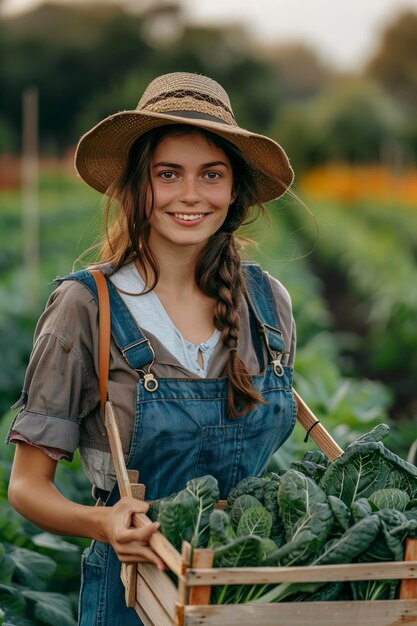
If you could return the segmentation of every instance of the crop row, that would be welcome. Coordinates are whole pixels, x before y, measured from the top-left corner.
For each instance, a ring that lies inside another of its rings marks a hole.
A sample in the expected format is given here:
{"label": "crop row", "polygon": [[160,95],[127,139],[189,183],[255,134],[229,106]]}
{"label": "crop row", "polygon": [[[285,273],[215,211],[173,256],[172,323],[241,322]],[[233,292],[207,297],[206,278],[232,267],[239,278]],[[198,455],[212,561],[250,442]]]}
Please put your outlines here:
{"label": "crop row", "polygon": [[[417,331],[415,320],[417,315],[416,240],[412,233],[417,228],[415,219],[410,219],[410,209],[399,206],[383,210],[379,220],[376,208],[365,205],[362,209],[332,202],[324,202],[311,207],[319,222],[319,240],[314,249],[311,260],[319,274],[326,280],[326,296],[335,302],[348,304],[336,320],[339,329],[349,331],[355,325],[361,328],[363,335],[361,341],[351,345],[351,352],[354,356],[359,375],[367,375],[385,380],[395,392],[397,408],[410,416],[417,408],[414,387],[417,368]],[[306,246],[311,246],[317,234],[299,213],[294,212],[290,220],[293,226],[297,225]],[[408,228],[408,235],[401,238],[400,233],[406,233]]]}

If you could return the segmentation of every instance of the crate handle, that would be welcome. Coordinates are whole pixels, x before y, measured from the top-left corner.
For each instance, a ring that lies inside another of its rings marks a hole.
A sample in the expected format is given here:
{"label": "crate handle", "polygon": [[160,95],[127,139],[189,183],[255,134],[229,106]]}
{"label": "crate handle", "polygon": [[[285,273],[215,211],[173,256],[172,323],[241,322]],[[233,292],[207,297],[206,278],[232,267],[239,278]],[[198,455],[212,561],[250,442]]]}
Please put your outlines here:
{"label": "crate handle", "polygon": [[311,410],[296,391],[292,390],[297,403],[297,419],[303,427],[330,461],[332,461],[343,454],[343,450],[331,436]]}

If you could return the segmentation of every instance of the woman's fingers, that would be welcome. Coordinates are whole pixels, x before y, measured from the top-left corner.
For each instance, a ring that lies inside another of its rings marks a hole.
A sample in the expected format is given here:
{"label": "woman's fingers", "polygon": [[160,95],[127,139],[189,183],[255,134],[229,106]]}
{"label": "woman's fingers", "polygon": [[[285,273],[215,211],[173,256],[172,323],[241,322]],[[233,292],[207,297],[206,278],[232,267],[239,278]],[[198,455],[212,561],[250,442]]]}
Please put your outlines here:
{"label": "woman's fingers", "polygon": [[132,524],[132,516],[136,513],[146,513],[150,506],[145,502],[128,497],[124,497],[120,501],[110,508],[106,526],[108,539],[120,560],[125,563],[140,562],[152,562],[160,569],[165,569],[165,564],[149,546],[149,540],[153,533],[159,529],[160,525],[157,521],[140,527],[134,527]]}
{"label": "woman's fingers", "polygon": [[153,533],[160,528],[159,523],[155,522],[148,526],[141,528],[136,528],[128,530],[122,533],[118,538],[117,544],[113,545],[118,555],[118,558],[123,562],[153,562],[160,570],[165,569],[165,565],[161,558],[149,547],[148,542]]}
{"label": "woman's fingers", "polygon": [[132,527],[123,530],[118,533],[118,541],[121,543],[127,543],[135,540],[144,543],[148,543],[149,539],[153,533],[159,530],[160,526],[159,522],[154,522],[150,524],[142,527]]}
{"label": "woman's fingers", "polygon": [[132,525],[132,515],[135,513],[146,513],[150,506],[145,502],[129,497],[124,497],[113,506],[108,509],[107,523],[109,531],[112,532],[118,529],[121,530],[130,528]]}
{"label": "woman's fingers", "polygon": [[160,570],[164,570],[166,566],[162,559],[148,546],[138,542],[133,542],[126,544],[121,544],[117,553],[119,560],[126,563],[141,562],[149,562],[155,564]]}
{"label": "woman's fingers", "polygon": [[122,497],[111,509],[116,512],[120,512],[129,517],[129,523],[132,513],[146,513],[149,509],[149,505],[144,501],[136,499],[132,497]]}

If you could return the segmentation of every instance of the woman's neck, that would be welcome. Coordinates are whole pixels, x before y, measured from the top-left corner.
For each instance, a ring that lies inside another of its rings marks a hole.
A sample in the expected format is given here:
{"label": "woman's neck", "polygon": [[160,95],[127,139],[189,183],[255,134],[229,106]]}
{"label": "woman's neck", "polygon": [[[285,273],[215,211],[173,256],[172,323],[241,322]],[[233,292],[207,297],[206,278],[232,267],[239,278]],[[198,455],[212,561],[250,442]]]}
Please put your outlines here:
{"label": "woman's neck", "polygon": [[[180,248],[173,249],[167,245],[162,254],[158,253],[154,250],[157,260],[159,268],[159,276],[156,288],[157,292],[171,293],[177,296],[186,296],[198,290],[195,280],[195,270],[196,264],[200,251],[193,246],[184,246]],[[135,262],[139,272],[143,275],[143,269],[139,261]],[[150,281],[153,279],[151,268],[147,266],[147,272]]]}

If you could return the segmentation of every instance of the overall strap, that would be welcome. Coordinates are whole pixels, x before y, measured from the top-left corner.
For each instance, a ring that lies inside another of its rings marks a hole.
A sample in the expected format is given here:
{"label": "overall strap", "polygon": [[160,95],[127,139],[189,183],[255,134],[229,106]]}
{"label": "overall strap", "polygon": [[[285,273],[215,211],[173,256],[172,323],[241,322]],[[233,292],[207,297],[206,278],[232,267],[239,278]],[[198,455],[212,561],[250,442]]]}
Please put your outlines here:
{"label": "overall strap", "polygon": [[107,397],[107,388],[110,360],[110,337],[111,333],[110,328],[111,324],[110,317],[110,307],[108,290],[106,281],[103,273],[98,270],[92,270],[91,272],[96,284],[98,295],[99,323],[99,347],[98,351],[99,363],[99,384],[102,419],[105,424],[105,408]]}
{"label": "overall strap", "polygon": [[[285,342],[281,331],[278,313],[273,292],[267,276],[262,270],[260,266],[254,263],[244,262],[242,265],[245,278],[246,294],[251,311],[257,327],[257,335],[261,334],[271,357],[271,361],[277,374],[282,374],[281,358],[285,351]],[[260,354],[258,342],[254,341],[259,361]],[[252,336],[255,337],[253,321],[251,324]]]}
{"label": "overall strap", "polygon": [[[134,319],[111,281],[105,276],[108,288],[110,303],[111,327],[112,336],[127,362],[132,368],[145,374],[145,376],[149,376],[150,367],[154,361],[155,356],[149,340],[142,334]],[[94,279],[88,270],[81,270],[81,271],[70,274],[56,280],[57,284],[67,280],[75,280],[80,282],[86,286],[98,303],[98,298],[97,287]]]}

